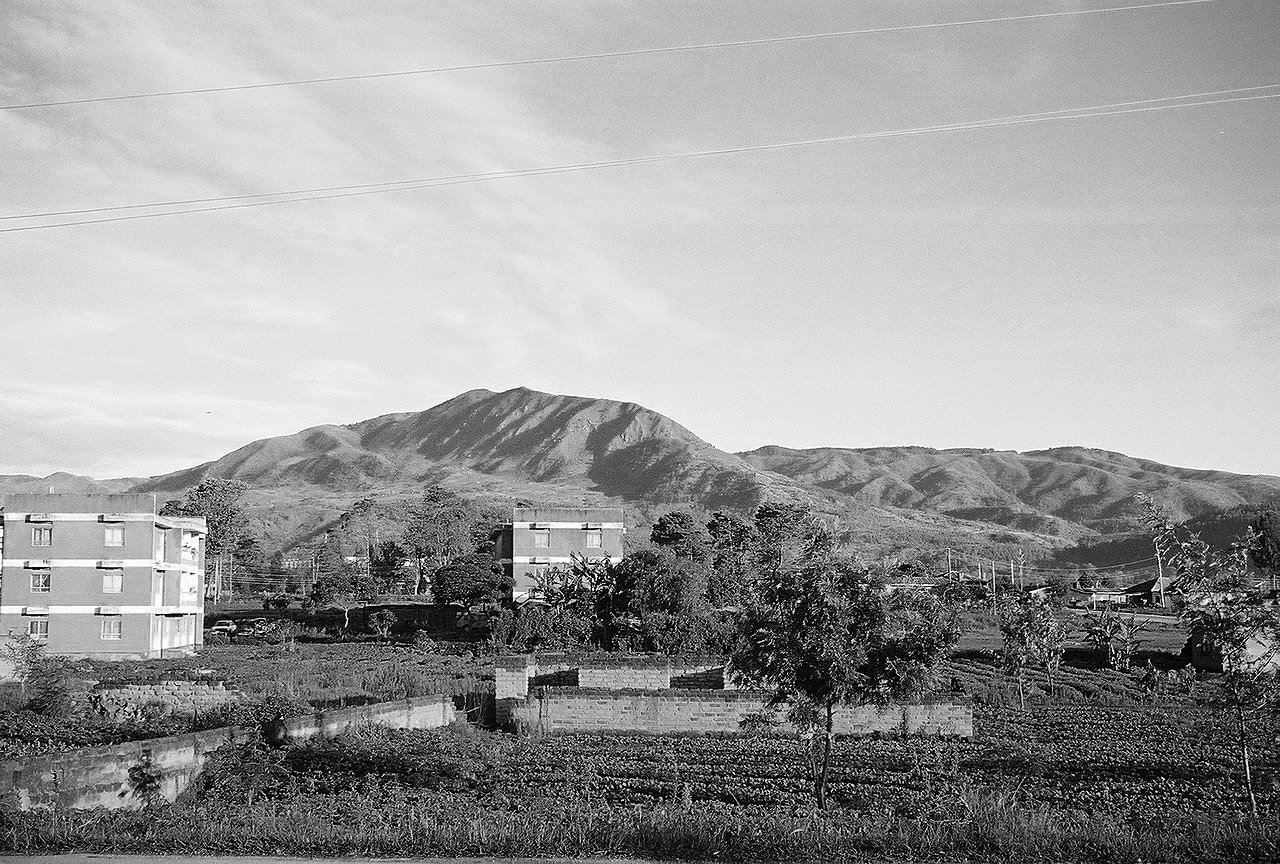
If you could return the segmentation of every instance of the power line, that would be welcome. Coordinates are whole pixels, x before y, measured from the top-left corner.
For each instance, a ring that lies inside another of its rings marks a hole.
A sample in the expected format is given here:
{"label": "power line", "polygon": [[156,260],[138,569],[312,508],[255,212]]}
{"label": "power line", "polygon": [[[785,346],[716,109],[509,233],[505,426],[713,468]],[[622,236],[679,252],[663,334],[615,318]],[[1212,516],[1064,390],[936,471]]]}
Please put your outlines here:
{"label": "power line", "polygon": [[[191,200],[222,201],[241,200],[237,203],[34,225],[0,228],[0,233],[5,233],[125,221],[281,204],[343,198],[510,178],[546,175],[687,159],[772,151],[797,147],[999,127],[1046,121],[1079,119],[1278,98],[1279,93],[1120,108],[1135,103],[1119,103],[941,125],[762,144],[578,163],[397,181],[356,186],[322,187],[292,192],[260,193],[256,195]],[[148,207],[170,206],[162,202],[94,208],[89,213]],[[8,219],[39,219],[42,214],[20,214],[2,217]],[[1140,101],[1161,102],[1192,98],[1195,94]],[[1220,92],[1241,92],[1280,86],[1272,84]],[[242,201],[245,197],[294,196],[255,201]]]}
{"label": "power line", "polygon": [[903,25],[785,36],[645,48],[514,60],[486,62],[383,72],[320,77],[272,82],[159,91],[4,105],[0,106],[0,110],[22,110],[187,95],[191,95],[413,76],[432,74],[665,54],[850,37],[898,32],[904,32],[1142,10],[1166,7],[1213,3],[1219,0],[1166,0],[1162,2],[1133,5],[909,25]]}
{"label": "power line", "polygon": [[[359,184],[318,187],[236,195],[167,200],[163,201],[0,216],[0,221],[27,219],[174,206],[360,190],[397,191],[394,187],[419,188],[416,184],[445,185],[509,176],[518,171],[545,173],[562,170],[584,170],[588,168],[630,164],[631,160],[614,160],[606,162],[454,175]],[[1241,93],[1274,88],[1280,84],[1261,85],[1120,102],[1097,106],[1054,110],[912,129],[806,141],[777,145],[759,145],[762,149],[854,139],[861,137],[884,137],[996,125],[1009,121],[1029,121],[1033,118],[1058,119],[1055,115],[1069,114]],[[721,151],[636,157],[635,162],[679,158],[683,156],[718,155]]]}

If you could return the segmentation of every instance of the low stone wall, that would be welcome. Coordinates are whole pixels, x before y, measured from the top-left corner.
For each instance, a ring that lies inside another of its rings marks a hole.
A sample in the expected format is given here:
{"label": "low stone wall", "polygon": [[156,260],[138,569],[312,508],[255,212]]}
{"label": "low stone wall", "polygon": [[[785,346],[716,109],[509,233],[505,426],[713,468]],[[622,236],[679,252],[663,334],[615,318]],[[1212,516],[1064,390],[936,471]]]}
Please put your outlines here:
{"label": "low stone wall", "polygon": [[192,716],[244,700],[245,694],[233,686],[229,686],[222,682],[204,682],[184,680],[173,680],[102,687],[97,688],[90,693],[91,703],[96,711],[113,720],[122,721],[139,717],[150,707],[158,707],[161,713]]}
{"label": "low stone wall", "polygon": [[[724,733],[741,731],[741,720],[762,711],[766,700],[763,694],[743,691],[653,691],[568,688],[544,688],[522,700],[510,700],[505,711],[518,730],[527,734],[563,731],[638,731],[660,733]],[[973,736],[973,716],[971,706],[958,702],[934,701],[888,707],[882,710],[871,707],[840,708],[835,715],[836,734],[861,735],[898,732],[967,737]],[[784,723],[778,732],[795,732]]]}
{"label": "low stone wall", "polygon": [[[145,804],[129,776],[131,769],[140,769],[159,777],[159,794],[169,801],[175,801],[199,773],[210,753],[227,742],[247,740],[257,731],[246,727],[227,727],[197,733],[59,753],[0,763],[0,805],[28,809],[43,807],[82,808],[136,808]],[[360,723],[375,723],[398,728],[416,729],[435,728],[455,722],[455,711],[451,697],[436,695],[329,711],[320,711],[278,723],[269,731],[276,740],[303,740],[319,735],[333,735]]]}

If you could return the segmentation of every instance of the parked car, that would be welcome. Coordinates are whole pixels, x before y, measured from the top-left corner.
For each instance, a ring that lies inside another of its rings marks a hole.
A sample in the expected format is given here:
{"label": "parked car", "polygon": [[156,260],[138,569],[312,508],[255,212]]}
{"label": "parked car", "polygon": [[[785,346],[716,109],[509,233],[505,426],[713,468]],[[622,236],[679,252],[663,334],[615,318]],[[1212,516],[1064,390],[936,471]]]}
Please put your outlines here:
{"label": "parked car", "polygon": [[216,622],[209,628],[210,632],[219,633],[224,633],[228,635],[234,634],[238,628],[236,622],[230,619],[223,619]]}

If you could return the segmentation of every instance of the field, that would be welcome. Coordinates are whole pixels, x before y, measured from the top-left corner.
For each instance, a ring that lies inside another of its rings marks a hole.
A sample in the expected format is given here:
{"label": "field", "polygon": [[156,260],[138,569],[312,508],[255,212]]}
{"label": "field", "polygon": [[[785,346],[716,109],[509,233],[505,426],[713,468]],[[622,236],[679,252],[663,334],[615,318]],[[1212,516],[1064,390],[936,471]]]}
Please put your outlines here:
{"label": "field", "polygon": [[[803,743],[787,737],[576,734],[527,739],[464,728],[410,732],[365,728],[335,739],[274,751],[250,746],[221,756],[185,801],[145,813],[28,813],[11,816],[4,836],[15,851],[183,852],[302,855],[496,855],[619,854],[728,860],[844,860],[865,858],[1078,861],[1271,861],[1280,847],[1280,792],[1270,785],[1263,792],[1264,818],[1252,824],[1241,817],[1243,798],[1229,744],[1216,717],[1201,709],[1154,709],[1046,706],[1024,711],[992,707],[978,710],[979,736],[972,741],[897,737],[840,740],[835,756],[835,808],[825,813],[814,810],[806,781]],[[1273,778],[1277,753],[1260,754]]]}

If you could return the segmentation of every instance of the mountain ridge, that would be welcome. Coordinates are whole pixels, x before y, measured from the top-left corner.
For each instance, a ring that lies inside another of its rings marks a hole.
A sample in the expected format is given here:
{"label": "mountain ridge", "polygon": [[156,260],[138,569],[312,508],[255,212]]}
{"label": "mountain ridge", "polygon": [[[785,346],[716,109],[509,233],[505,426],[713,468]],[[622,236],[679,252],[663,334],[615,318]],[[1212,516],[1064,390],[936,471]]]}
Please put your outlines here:
{"label": "mountain ridge", "polygon": [[[251,441],[215,460],[151,478],[101,481],[81,477],[63,482],[103,491],[140,491],[176,496],[208,475],[243,480],[255,489],[253,504],[282,542],[339,514],[344,506],[362,497],[408,497],[432,483],[497,500],[578,501],[625,506],[647,514],[667,507],[748,512],[766,500],[803,501],[838,519],[852,539],[894,548],[932,539],[940,543],[999,542],[1054,548],[1137,528],[1136,493],[1149,494],[1178,520],[1240,505],[1280,506],[1280,477],[1180,468],[1097,448],[1067,446],[1024,452],[978,448],[937,449],[920,446],[797,449],[772,444],[740,453],[723,452],[671,418],[633,402],[552,394],[519,387],[503,391],[472,389],[422,411],[395,412],[344,425],[321,424],[290,434]],[[0,491],[37,491],[47,478],[0,476]]]}

